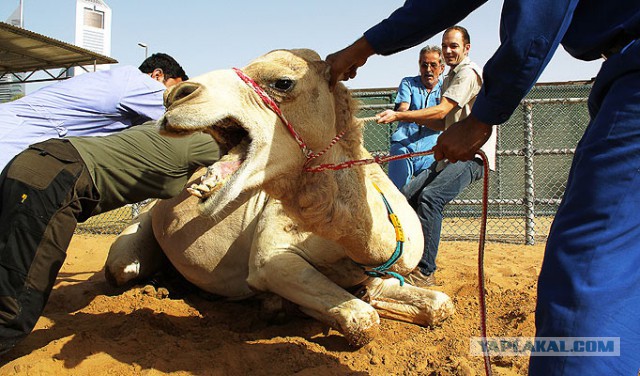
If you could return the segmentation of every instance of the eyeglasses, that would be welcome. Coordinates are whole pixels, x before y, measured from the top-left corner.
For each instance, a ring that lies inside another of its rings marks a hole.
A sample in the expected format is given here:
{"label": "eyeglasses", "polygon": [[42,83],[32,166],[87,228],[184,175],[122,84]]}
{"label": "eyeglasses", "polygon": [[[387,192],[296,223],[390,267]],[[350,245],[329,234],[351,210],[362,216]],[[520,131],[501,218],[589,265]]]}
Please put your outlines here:
{"label": "eyeglasses", "polygon": [[426,68],[430,67],[434,70],[438,68],[441,64],[433,62],[430,63],[426,62],[422,62],[420,65],[421,68]]}

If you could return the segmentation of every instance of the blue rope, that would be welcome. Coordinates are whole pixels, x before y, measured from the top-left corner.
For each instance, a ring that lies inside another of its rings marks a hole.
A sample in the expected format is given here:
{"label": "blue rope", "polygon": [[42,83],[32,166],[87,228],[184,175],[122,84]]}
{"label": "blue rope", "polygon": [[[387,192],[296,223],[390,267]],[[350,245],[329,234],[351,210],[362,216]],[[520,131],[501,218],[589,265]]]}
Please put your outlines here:
{"label": "blue rope", "polygon": [[403,276],[395,272],[389,270],[398,260],[402,256],[403,252],[404,240],[403,241],[402,230],[399,221],[394,222],[392,219],[394,217],[393,210],[381,190],[374,184],[375,188],[379,191],[386,208],[389,215],[389,218],[396,230],[396,236],[397,240],[396,249],[388,261],[377,267],[369,267],[359,264],[358,265],[365,269],[365,274],[372,277],[380,277],[389,276],[398,279],[400,283],[400,286],[403,286],[405,281]]}
{"label": "blue rope", "polygon": [[[370,268],[367,270],[365,270],[365,274],[369,276],[376,277],[390,276],[395,278],[399,280],[401,286],[403,286],[405,281],[403,276],[395,272],[387,270],[402,256],[403,250],[403,242],[398,241],[394,253],[388,261],[381,265],[377,267]],[[364,268],[366,267],[360,265]]]}

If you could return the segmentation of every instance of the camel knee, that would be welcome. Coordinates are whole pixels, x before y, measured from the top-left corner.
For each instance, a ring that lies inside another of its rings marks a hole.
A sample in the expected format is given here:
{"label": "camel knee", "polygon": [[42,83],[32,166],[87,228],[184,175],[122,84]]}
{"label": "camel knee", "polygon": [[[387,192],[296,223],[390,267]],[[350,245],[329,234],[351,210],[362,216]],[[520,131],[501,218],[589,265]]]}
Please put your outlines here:
{"label": "camel knee", "polygon": [[152,232],[150,210],[142,213],[121,233],[120,233],[111,246],[109,252],[105,265],[105,278],[112,286],[121,286],[150,277],[155,273],[160,270],[162,266],[167,260]]}

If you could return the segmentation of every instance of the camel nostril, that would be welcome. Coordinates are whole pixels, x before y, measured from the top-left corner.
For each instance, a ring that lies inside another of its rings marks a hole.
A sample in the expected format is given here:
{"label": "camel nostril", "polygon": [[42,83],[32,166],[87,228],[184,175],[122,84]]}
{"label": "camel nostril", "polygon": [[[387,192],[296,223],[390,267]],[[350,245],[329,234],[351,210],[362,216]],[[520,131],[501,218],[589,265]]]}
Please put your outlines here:
{"label": "camel nostril", "polygon": [[200,84],[193,82],[183,82],[176,85],[171,89],[166,91],[164,100],[165,102],[165,107],[168,108],[176,102],[184,100],[189,97],[195,95],[193,94],[201,88]]}

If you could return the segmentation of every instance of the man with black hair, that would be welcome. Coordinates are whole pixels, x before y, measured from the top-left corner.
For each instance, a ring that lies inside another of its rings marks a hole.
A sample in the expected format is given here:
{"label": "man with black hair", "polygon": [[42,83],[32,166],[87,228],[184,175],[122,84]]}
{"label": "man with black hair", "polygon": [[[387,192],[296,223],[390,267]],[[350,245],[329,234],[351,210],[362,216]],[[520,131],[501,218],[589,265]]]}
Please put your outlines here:
{"label": "man with black hair", "polygon": [[188,80],[188,77],[183,69],[174,58],[167,54],[163,53],[155,53],[143,61],[143,62],[138,69],[143,73],[148,74],[154,79],[163,83],[168,88],[182,81]]}
{"label": "man with black hair", "polygon": [[31,144],[53,138],[61,138],[69,136],[97,136],[110,134],[152,120],[156,120],[164,113],[163,94],[166,89],[188,78],[183,69],[171,56],[163,53],[156,53],[145,60],[139,67],[125,66],[112,69],[84,74],[46,86],[33,93],[12,102],[0,104],[0,171],[16,155]]}
{"label": "man with black hair", "polygon": [[[159,118],[164,112],[163,95],[166,88],[189,78],[178,63],[166,54],[154,54],[138,68],[124,67],[102,72],[87,74],[50,86],[0,109],[0,120],[5,117],[16,122],[0,123],[1,156],[10,160],[0,175],[0,354],[10,350],[30,333],[45,307],[77,224],[95,215],[149,198],[171,198],[179,193],[197,168],[213,164],[218,158],[218,147],[211,136],[201,133],[185,137],[164,137],[153,120],[141,125],[146,120]],[[25,136],[12,138],[16,142],[6,142],[13,134]]]}

